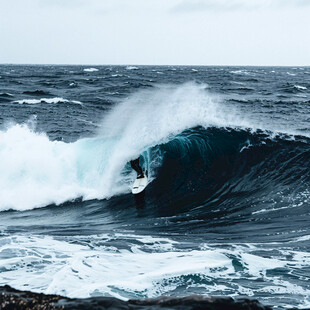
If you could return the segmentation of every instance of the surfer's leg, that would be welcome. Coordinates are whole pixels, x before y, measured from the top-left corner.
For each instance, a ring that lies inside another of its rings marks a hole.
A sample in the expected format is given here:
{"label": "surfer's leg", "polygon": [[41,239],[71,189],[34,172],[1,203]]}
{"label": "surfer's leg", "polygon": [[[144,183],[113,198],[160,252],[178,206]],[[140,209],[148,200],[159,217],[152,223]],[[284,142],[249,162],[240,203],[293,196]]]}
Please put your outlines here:
{"label": "surfer's leg", "polygon": [[139,163],[139,158],[136,159],[131,161],[130,162],[132,169],[134,169],[137,173],[138,174],[137,178],[142,178],[144,177],[142,169]]}

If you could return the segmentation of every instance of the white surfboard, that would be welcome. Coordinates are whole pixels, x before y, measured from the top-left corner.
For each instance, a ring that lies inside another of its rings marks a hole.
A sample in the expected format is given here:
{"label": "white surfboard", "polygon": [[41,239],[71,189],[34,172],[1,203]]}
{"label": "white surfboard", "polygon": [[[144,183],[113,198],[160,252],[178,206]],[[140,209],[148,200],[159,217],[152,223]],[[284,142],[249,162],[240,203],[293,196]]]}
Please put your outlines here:
{"label": "white surfboard", "polygon": [[142,192],[145,188],[147,185],[147,176],[145,176],[142,178],[136,179],[133,185],[132,192],[132,194],[138,194]]}

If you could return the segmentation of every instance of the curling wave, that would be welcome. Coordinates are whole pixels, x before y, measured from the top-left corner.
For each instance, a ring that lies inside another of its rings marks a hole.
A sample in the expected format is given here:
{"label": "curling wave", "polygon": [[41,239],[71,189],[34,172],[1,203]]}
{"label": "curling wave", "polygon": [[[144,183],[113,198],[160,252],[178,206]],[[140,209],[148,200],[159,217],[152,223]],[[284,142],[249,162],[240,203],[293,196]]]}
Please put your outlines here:
{"label": "curling wave", "polygon": [[[260,132],[248,120],[207,92],[206,86],[189,83],[181,86],[159,86],[155,89],[139,91],[112,108],[102,121],[100,129],[96,137],[83,139],[70,143],[51,141],[45,133],[39,133],[25,125],[14,125],[0,132],[0,168],[2,172],[0,178],[0,210],[14,209],[25,210],[63,202],[81,197],[85,200],[94,199],[102,199],[129,192],[134,176],[129,166],[129,161],[142,154],[152,182],[148,188],[150,195],[155,195],[161,200],[179,202],[188,208],[197,207],[207,202],[224,200],[228,194],[246,192],[250,195],[253,188],[260,189],[274,183],[285,184],[301,177],[309,181],[309,168],[304,166],[303,159],[309,157],[308,138],[302,137],[293,142],[291,136]],[[282,173],[277,172],[282,169]]]}

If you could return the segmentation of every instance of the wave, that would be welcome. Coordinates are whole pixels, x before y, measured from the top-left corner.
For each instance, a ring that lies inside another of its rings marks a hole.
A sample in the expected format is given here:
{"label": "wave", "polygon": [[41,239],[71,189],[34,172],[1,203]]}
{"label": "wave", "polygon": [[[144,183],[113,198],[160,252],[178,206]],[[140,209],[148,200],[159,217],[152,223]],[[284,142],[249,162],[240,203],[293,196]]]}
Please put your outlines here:
{"label": "wave", "polygon": [[161,166],[157,169],[157,176],[153,183],[154,196],[161,197],[160,193],[167,193],[161,199],[172,202],[165,205],[166,213],[172,215],[188,212],[195,220],[216,217],[220,214],[225,217],[248,214],[254,214],[258,211],[271,212],[288,208],[300,207],[307,204],[309,195],[308,186],[310,179],[310,161],[309,139],[276,136],[272,138],[268,134],[258,131],[253,133],[247,130],[211,127],[206,129],[199,127],[187,130],[164,145],[160,146],[164,156]]}
{"label": "wave", "polygon": [[[258,104],[262,106],[281,105],[286,105],[284,106],[291,105],[296,105],[309,104],[310,100],[300,100],[302,99],[296,100],[292,100],[292,97],[288,97],[282,95],[277,97],[283,98],[283,100],[279,100],[259,99],[252,99],[236,98],[228,99],[227,102],[234,102],[244,104]],[[291,130],[285,130],[282,132],[289,134],[296,135],[300,134],[300,133],[289,131]],[[274,128],[266,126],[264,126],[261,128],[268,127],[265,129],[270,130],[277,130],[274,126]],[[278,131],[281,132],[281,130]]]}
{"label": "wave", "polygon": [[68,103],[70,102],[76,104],[83,104],[79,101],[73,100],[69,100],[62,98],[58,97],[54,97],[56,98],[50,98],[32,99],[25,99],[14,101],[15,103],[22,104],[34,104],[47,103],[51,104],[64,103]]}
{"label": "wave", "polygon": [[[179,86],[163,85],[137,92],[114,107],[106,114],[95,137],[78,140],[72,143],[50,140],[46,134],[37,132],[26,125],[14,125],[0,132],[0,171],[0,210],[14,209],[23,210],[41,207],[51,204],[58,204],[81,197],[85,200],[109,198],[116,195],[129,193],[135,175],[130,166],[129,161],[142,154],[144,163],[149,172],[152,183],[148,186],[151,195],[174,198],[170,201],[183,201],[185,205],[191,207],[214,197],[224,199],[227,188],[243,187],[249,193],[254,186],[260,188],[263,179],[268,185],[268,178],[256,178],[262,173],[258,169],[260,164],[267,171],[263,176],[269,175],[278,180],[287,175],[285,171],[277,176],[277,171],[285,165],[289,165],[294,157],[302,158],[295,163],[296,172],[304,173],[303,178],[308,178],[309,172],[305,171],[300,160],[308,157],[307,151],[309,142],[306,137],[296,137],[261,131],[254,127],[252,122],[243,117],[230,107],[223,104],[208,93],[206,85],[189,83]],[[280,162],[275,164],[273,158],[277,158]],[[253,181],[248,183],[248,177]],[[250,170],[253,174],[246,174]]]}
{"label": "wave", "polygon": [[307,87],[298,85],[294,85],[294,89],[295,88],[299,90],[307,90]]}
{"label": "wave", "polygon": [[3,92],[1,93],[0,94],[0,98],[1,102],[10,102],[12,97],[14,97],[14,95],[9,93]]}
{"label": "wave", "polygon": [[231,91],[237,91],[241,92],[239,91],[243,92],[241,91],[247,92],[251,92],[255,91],[255,89],[248,87],[237,87],[233,88],[229,88],[226,90]]}
{"label": "wave", "polygon": [[13,94],[2,92],[4,93],[0,93],[0,97],[3,98],[10,98],[15,96]]}
{"label": "wave", "polygon": [[42,90],[36,90],[32,91],[24,91],[23,94],[38,96],[43,95],[51,95],[50,93]]}
{"label": "wave", "polygon": [[86,68],[82,70],[85,72],[96,72],[100,70],[96,68],[95,68]]}
{"label": "wave", "polygon": [[[279,91],[282,93],[294,94],[303,93],[307,90],[307,87],[295,84],[290,84],[288,83],[279,88]],[[279,95],[282,96],[283,96],[283,94]]]}
{"label": "wave", "polygon": [[239,70],[234,70],[230,71],[230,73],[238,75],[252,76],[256,76],[257,75],[253,72],[243,69],[241,71],[241,69]]}
{"label": "wave", "polygon": [[129,70],[138,70],[139,68],[135,66],[127,66],[126,69]]}

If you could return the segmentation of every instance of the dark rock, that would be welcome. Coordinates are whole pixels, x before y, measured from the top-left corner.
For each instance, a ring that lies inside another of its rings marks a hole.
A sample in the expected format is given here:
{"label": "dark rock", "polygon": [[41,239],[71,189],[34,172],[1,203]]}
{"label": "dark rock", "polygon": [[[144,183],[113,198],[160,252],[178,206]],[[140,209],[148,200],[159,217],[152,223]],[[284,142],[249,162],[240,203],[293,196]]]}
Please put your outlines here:
{"label": "dark rock", "polygon": [[246,299],[233,300],[235,299],[228,297],[208,297],[197,295],[193,295],[186,297],[181,298],[169,297],[161,297],[153,299],[135,300],[129,300],[128,303],[134,305],[140,305],[148,309],[175,309],[198,310],[202,309],[209,310],[270,310],[272,309],[269,307],[265,307],[256,300]]}
{"label": "dark rock", "polygon": [[21,310],[36,309],[48,310],[59,309],[65,309],[62,307],[57,307],[53,304],[64,298],[56,295],[48,295],[30,292],[31,291],[22,291],[16,290],[7,285],[0,287],[0,310],[15,310],[23,309]]}
{"label": "dark rock", "polygon": [[239,299],[235,300],[229,297],[208,297],[196,295],[181,298],[169,297],[162,297],[150,299],[135,300],[123,301],[116,298],[104,297],[97,297],[81,299],[72,299],[56,295],[48,295],[30,292],[31,291],[21,291],[14,289],[9,286],[2,286],[0,289],[0,310],[28,310],[32,309],[43,310],[73,309],[102,310],[106,309],[113,310],[161,310],[175,309],[180,310],[267,310],[271,310],[269,306],[264,306],[256,300],[248,299]]}

